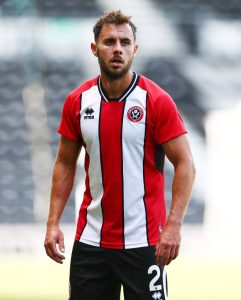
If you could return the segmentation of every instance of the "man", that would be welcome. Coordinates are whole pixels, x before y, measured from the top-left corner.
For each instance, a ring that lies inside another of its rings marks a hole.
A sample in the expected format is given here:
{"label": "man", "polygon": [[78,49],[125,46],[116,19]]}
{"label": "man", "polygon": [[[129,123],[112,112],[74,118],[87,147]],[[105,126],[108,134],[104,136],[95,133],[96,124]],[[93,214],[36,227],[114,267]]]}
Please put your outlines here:
{"label": "man", "polygon": [[[184,124],[170,96],[149,79],[134,73],[130,70],[134,56],[138,48],[136,42],[136,28],[128,16],[123,15],[122,11],[111,11],[100,17],[94,27],[95,42],[91,44],[91,50],[98,59],[101,75],[84,83],[69,94],[64,104],[62,118],[58,131],[61,135],[59,147],[54,167],[50,207],[45,244],[47,254],[58,263],[62,263],[64,259],[64,236],[58,224],[72,188],[75,176],[76,164],[81,147],[85,147],[86,188],[79,214],[75,242],[73,248],[70,271],[70,300],[115,300],[120,298],[120,286],[123,285],[125,300],[139,299],[167,299],[166,277],[164,267],[178,256],[180,241],[180,230],[191,193],[195,170]],[[167,219],[165,210],[163,165],[165,154],[172,163],[175,171],[173,181],[171,209]]]}

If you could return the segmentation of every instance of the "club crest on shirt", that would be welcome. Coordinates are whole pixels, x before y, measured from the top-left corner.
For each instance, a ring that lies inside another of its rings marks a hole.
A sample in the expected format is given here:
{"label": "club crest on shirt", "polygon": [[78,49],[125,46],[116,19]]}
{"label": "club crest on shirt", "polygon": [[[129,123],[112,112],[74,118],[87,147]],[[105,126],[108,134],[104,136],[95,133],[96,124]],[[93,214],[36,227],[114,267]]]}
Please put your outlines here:
{"label": "club crest on shirt", "polygon": [[138,106],[134,106],[130,108],[129,108],[127,112],[128,119],[133,122],[138,122],[143,118],[144,112],[142,108]]}
{"label": "club crest on shirt", "polygon": [[94,111],[93,108],[88,108],[90,107],[86,108],[86,109],[84,113],[85,113],[84,118],[85,119],[94,119],[94,114],[93,116]]}

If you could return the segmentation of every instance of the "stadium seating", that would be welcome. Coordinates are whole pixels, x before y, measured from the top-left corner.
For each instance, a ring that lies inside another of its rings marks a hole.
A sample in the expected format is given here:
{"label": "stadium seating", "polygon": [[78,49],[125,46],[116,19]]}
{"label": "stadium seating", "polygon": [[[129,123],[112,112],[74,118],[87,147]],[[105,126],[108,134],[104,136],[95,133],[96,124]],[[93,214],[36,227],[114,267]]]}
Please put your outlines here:
{"label": "stadium seating", "polygon": [[33,220],[33,216],[32,212],[33,204],[34,190],[32,174],[31,159],[29,145],[29,136],[25,121],[25,112],[22,100],[22,91],[23,83],[21,79],[21,65],[16,61],[0,61],[0,87],[1,91],[0,114],[0,179],[0,222],[29,222]]}
{"label": "stadium seating", "polygon": [[232,0],[228,1],[224,0],[152,0],[159,9],[165,14],[169,21],[175,24],[177,31],[181,33],[182,39],[185,39],[189,48],[189,52],[192,54],[198,54],[198,27],[204,22],[209,19],[222,18],[228,20],[240,20],[241,14],[241,1]]}
{"label": "stadium seating", "polygon": [[80,1],[76,0],[61,1],[57,0],[45,0],[41,1],[38,1],[38,9],[42,16],[61,17],[59,16],[78,17],[96,16],[100,14],[100,12],[97,5],[94,0],[84,0]]}
{"label": "stadium seating", "polygon": [[[67,93],[79,84],[86,76],[85,72],[80,63],[70,57],[64,60],[55,60],[40,53],[37,60],[34,55],[27,55],[21,58],[8,56],[0,58],[0,192],[0,223],[20,223],[35,222],[33,210],[33,201],[35,194],[35,190],[31,160],[31,152],[30,133],[26,123],[26,113],[22,97],[23,90],[30,79],[26,74],[29,65],[35,78],[44,89],[47,114],[47,124],[50,134],[52,157],[56,154],[58,143],[57,127],[60,119],[62,106]],[[213,17],[238,19],[241,15],[241,2],[236,0],[152,0],[159,9],[175,27],[178,37],[186,42],[187,52],[177,53],[169,57],[145,55],[139,72],[151,78],[169,92],[174,99],[181,112],[190,124],[198,138],[205,142],[203,119],[208,110],[201,102],[197,87],[192,81],[188,79],[181,65],[190,54],[194,59],[199,57],[198,35],[196,29],[202,20]],[[42,18],[79,18],[83,20],[97,16],[103,11],[99,5],[101,1],[89,0],[46,0],[28,1],[0,0],[0,12],[1,18],[18,18],[22,16],[37,16],[38,20]],[[185,221],[189,223],[202,223],[205,209],[204,200],[198,193],[194,193]],[[72,195],[63,217],[63,222],[74,222],[74,196]],[[168,206],[170,207],[172,170],[167,166],[166,177]],[[214,100],[209,105],[209,109],[218,108],[219,103]],[[219,68],[222,62],[218,60],[217,64]],[[211,68],[211,62],[205,63]],[[213,85],[212,90],[217,88]],[[217,68],[214,64],[212,68]]]}
{"label": "stadium seating", "polygon": [[[34,221],[33,210],[33,205],[35,186],[34,188],[31,160],[29,129],[26,125],[25,118],[25,110],[22,98],[22,91],[24,87],[23,77],[23,70],[19,61],[14,60],[6,61],[0,60],[0,87],[1,91],[0,112],[0,206],[0,223],[16,222],[30,222]],[[73,61],[63,62],[59,62],[48,60],[39,71],[41,75],[45,91],[48,127],[50,132],[52,154],[53,158],[56,154],[59,138],[56,132],[59,121],[64,100],[68,92],[79,84],[82,78],[81,67]],[[66,222],[74,220],[74,199],[72,195],[65,213],[62,219]]]}
{"label": "stadium seating", "polygon": [[153,0],[157,5],[163,9],[168,10],[170,13],[182,15],[184,11],[189,11],[196,14],[196,16],[206,13],[207,14],[213,13],[220,16],[223,15],[230,18],[240,17],[241,13],[241,1],[232,0],[228,1],[224,0]]}
{"label": "stadium seating", "polygon": [[150,59],[145,63],[143,72],[146,76],[151,78],[167,91],[171,95],[181,112],[188,117],[189,120],[198,131],[202,135],[204,135],[203,118],[204,114],[206,113],[200,105],[200,103],[197,92],[195,88],[191,82],[187,79],[180,69],[179,64],[179,58],[172,58],[156,57]]}
{"label": "stadium seating", "polygon": [[81,65],[80,65],[73,60],[69,60],[64,62],[56,61],[47,59],[42,69],[42,74],[44,89],[45,90],[46,104],[48,116],[48,123],[51,134],[51,143],[53,151],[53,156],[57,155],[56,154],[58,143],[58,135],[56,134],[57,128],[61,115],[63,103],[67,94],[81,83],[83,76]]}
{"label": "stadium seating", "polygon": [[58,0],[46,0],[28,1],[24,0],[20,1],[10,0],[2,0],[0,3],[0,10],[4,16],[31,16],[54,17],[81,17],[83,18],[96,16],[100,14],[100,10],[95,0],[68,0],[64,1]]}
{"label": "stadium seating", "polygon": [[[194,132],[204,139],[204,134],[205,130],[203,126],[203,119],[206,112],[200,105],[198,94],[193,85],[184,75],[181,71],[179,66],[180,62],[176,59],[170,59],[161,57],[157,57],[148,60],[144,66],[143,74],[152,79],[171,95],[178,107],[184,117],[187,118]],[[203,221],[204,211],[204,204],[200,194],[193,193],[192,200],[190,203],[185,220],[186,223],[200,223]],[[170,207],[171,191],[171,187],[173,172],[171,168],[167,164],[166,171],[166,182],[167,190],[166,194],[167,206]]]}

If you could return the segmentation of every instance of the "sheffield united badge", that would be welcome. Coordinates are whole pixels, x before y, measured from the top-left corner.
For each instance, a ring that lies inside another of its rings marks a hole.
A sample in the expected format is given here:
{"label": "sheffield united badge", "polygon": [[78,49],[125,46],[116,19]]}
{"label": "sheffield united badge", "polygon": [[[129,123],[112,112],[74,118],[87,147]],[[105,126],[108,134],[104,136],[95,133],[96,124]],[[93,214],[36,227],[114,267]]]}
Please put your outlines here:
{"label": "sheffield united badge", "polygon": [[138,106],[134,106],[130,108],[129,108],[127,112],[128,119],[133,122],[139,122],[143,117],[144,113],[142,108]]}

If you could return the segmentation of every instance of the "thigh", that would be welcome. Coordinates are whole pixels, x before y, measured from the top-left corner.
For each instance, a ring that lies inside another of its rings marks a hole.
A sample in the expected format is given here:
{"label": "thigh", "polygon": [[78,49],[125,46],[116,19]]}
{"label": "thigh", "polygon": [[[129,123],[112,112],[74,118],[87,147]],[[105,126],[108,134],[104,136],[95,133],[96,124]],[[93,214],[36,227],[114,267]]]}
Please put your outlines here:
{"label": "thigh", "polygon": [[116,273],[119,277],[122,282],[123,286],[125,300],[167,300],[167,280],[166,273],[165,269],[156,265],[155,247],[144,247],[137,249],[129,249],[114,253],[112,261]]}
{"label": "thigh", "polygon": [[105,250],[100,248],[91,246],[75,241],[73,248],[70,267],[70,300],[99,300],[103,299],[112,300],[120,300],[120,283],[114,275],[109,267],[107,258]]}

